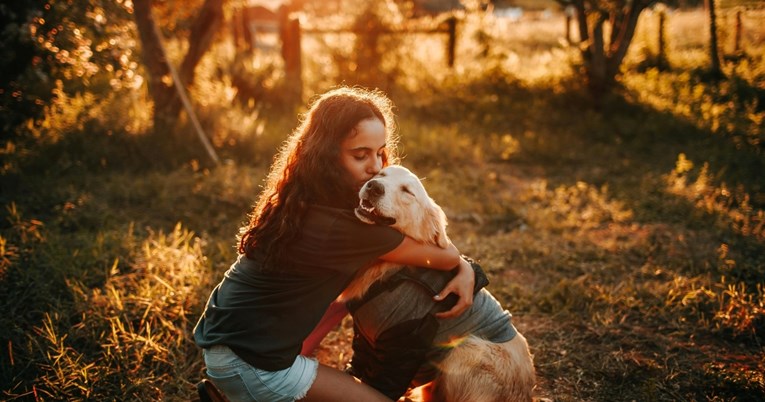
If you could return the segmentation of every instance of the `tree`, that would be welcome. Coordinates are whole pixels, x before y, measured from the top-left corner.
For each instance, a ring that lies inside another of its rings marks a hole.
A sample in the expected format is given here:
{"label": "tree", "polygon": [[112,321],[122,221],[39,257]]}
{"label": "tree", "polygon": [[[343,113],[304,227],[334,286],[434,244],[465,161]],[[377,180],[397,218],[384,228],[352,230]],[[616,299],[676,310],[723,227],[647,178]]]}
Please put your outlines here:
{"label": "tree", "polygon": [[[581,43],[580,49],[583,62],[583,69],[590,91],[597,96],[609,91],[615,84],[623,61],[634,35],[640,13],[645,9],[658,1],[656,0],[556,0],[564,7],[570,6],[575,9]],[[608,22],[610,26],[610,35],[606,38],[606,31],[603,26]]]}
{"label": "tree", "polygon": [[131,19],[129,7],[123,3],[110,0],[67,1],[45,0],[4,2],[0,7],[0,28],[0,87],[0,137],[10,136],[19,125],[27,121],[36,122],[46,109],[60,97],[80,95],[86,93],[93,95],[95,103],[119,91],[126,90],[136,84],[131,42],[133,32],[129,27]]}
{"label": "tree", "polygon": [[[151,0],[133,0],[135,19],[142,47],[142,57],[146,71],[149,92],[154,104],[154,112],[153,117],[155,133],[174,132],[173,128],[180,112],[182,104],[173,85],[178,84],[166,79],[170,76],[170,69],[163,50],[161,34],[157,27],[151,9]],[[193,84],[196,66],[212,44],[216,34],[223,21],[223,0],[205,0],[199,12],[190,29],[188,44],[188,50],[182,62],[178,72],[182,86],[187,87]]]}

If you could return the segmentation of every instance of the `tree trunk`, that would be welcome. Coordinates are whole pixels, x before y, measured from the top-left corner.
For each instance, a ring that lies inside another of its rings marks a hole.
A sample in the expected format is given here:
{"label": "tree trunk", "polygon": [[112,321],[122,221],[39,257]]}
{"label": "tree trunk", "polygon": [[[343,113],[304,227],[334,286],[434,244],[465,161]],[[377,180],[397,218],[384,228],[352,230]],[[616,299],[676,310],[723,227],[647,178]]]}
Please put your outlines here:
{"label": "tree trunk", "polygon": [[573,4],[575,10],[579,34],[580,38],[580,48],[583,56],[587,61],[589,58],[589,46],[586,46],[590,39],[589,33],[588,31],[587,14],[582,1],[578,1]]}
{"label": "tree trunk", "polygon": [[175,93],[170,80],[170,72],[168,66],[165,62],[165,58],[160,39],[153,28],[155,23],[151,13],[151,0],[134,0],[134,13],[142,48],[141,53],[144,65],[148,76],[147,81],[149,93],[154,103],[153,123],[155,132],[164,132],[170,125],[166,118],[166,114],[161,111],[162,106],[169,104]]}
{"label": "tree trunk", "polygon": [[627,52],[630,43],[634,36],[636,29],[639,17],[645,6],[638,2],[633,2],[627,11],[619,16],[622,22],[619,25],[620,28],[618,36],[616,37],[617,41],[611,44],[614,59],[621,63]]}
{"label": "tree trunk", "polygon": [[639,16],[646,6],[634,0],[625,14],[620,14],[619,33],[615,37],[617,41],[610,44],[609,71],[609,75],[614,79],[619,71],[635,33]]}
{"label": "tree trunk", "polygon": [[[654,2],[650,0],[642,1],[635,0],[622,3],[607,16],[604,10],[598,8],[594,2],[586,0],[559,0],[560,4],[573,6],[576,10],[580,36],[582,40],[580,48],[589,89],[595,96],[599,96],[608,91],[613,87],[625,56],[635,33],[639,15],[646,7]],[[605,42],[605,31],[603,26],[606,20],[610,21],[611,29],[608,43]]]}
{"label": "tree trunk", "polygon": [[206,0],[201,9],[199,14],[191,28],[189,39],[189,45],[187,53],[181,65],[179,72],[184,85],[189,86],[193,83],[195,76],[195,69],[201,59],[211,46],[215,37],[221,26],[223,21],[223,0]]}
{"label": "tree trunk", "polygon": [[589,52],[590,57],[589,62],[584,63],[587,71],[588,85],[591,91],[595,94],[599,95],[603,92],[608,90],[611,85],[608,75],[607,62],[607,56],[604,49],[603,30],[603,25],[606,20],[599,15],[596,20],[592,24],[589,47],[591,48]]}
{"label": "tree trunk", "polygon": [[[160,38],[154,29],[154,21],[151,12],[151,0],[134,0],[134,12],[142,47],[143,61],[147,70],[149,91],[154,103],[154,131],[160,133],[172,132],[182,106],[172,81]],[[210,47],[223,19],[222,0],[205,0],[199,14],[193,24],[190,31],[188,50],[180,66],[179,75],[183,86],[187,87],[193,84],[196,66]]]}

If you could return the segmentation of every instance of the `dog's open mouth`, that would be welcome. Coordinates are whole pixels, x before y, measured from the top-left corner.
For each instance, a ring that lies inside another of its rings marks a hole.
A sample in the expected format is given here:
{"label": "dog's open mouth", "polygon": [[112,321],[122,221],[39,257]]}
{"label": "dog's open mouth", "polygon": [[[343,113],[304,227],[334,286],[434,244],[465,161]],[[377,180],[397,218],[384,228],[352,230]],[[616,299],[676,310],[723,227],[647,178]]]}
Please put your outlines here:
{"label": "dog's open mouth", "polygon": [[359,205],[355,210],[356,216],[361,220],[367,223],[373,224],[377,224],[389,226],[395,224],[396,220],[393,218],[380,215],[373,204],[367,199],[361,199]]}

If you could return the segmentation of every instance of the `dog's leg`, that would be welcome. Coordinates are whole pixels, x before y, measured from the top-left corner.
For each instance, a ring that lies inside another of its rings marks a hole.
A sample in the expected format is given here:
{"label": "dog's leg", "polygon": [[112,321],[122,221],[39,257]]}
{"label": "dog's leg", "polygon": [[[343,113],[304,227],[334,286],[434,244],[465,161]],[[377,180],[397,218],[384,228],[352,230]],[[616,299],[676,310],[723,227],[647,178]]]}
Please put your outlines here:
{"label": "dog's leg", "polygon": [[384,262],[377,264],[365,269],[358,271],[351,282],[341,294],[338,300],[346,302],[355,299],[361,298],[373,284],[386,278],[401,269],[402,265]]}

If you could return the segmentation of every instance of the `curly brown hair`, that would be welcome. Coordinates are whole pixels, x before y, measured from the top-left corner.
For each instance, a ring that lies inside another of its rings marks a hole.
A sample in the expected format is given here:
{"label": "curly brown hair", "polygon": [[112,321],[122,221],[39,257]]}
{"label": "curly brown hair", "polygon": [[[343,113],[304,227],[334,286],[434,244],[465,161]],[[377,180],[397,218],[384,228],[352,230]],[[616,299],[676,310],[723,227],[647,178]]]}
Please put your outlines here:
{"label": "curly brown hair", "polygon": [[254,259],[256,251],[264,256],[268,266],[273,267],[281,261],[288,244],[299,237],[305,212],[311,203],[340,208],[353,208],[358,202],[357,189],[353,187],[347,173],[340,163],[340,150],[342,141],[349,136],[361,121],[378,118],[386,128],[386,146],[382,158],[383,166],[396,163],[398,159],[396,151],[398,141],[393,112],[393,104],[382,92],[356,87],[340,87],[320,95],[303,116],[298,126],[285,142],[278,153],[267,177],[265,187],[251,213],[248,225],[240,230],[239,253]]}

